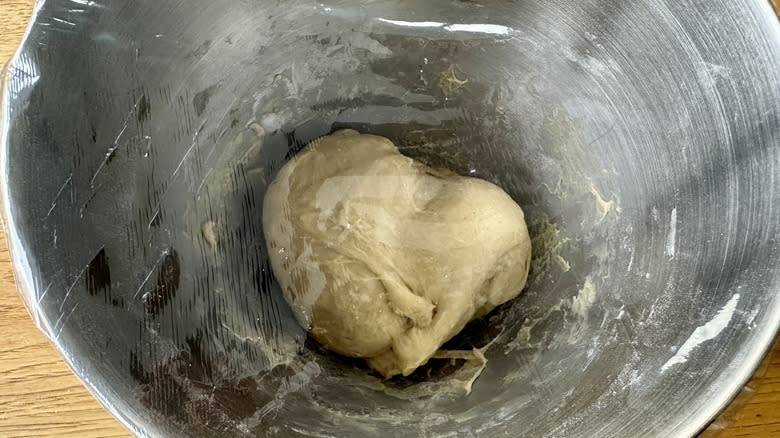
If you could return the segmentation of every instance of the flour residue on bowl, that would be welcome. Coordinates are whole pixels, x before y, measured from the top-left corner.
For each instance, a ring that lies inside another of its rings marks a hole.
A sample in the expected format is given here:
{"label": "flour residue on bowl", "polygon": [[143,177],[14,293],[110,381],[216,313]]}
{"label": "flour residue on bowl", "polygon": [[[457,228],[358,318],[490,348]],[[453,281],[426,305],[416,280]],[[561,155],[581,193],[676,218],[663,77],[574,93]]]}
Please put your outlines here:
{"label": "flour residue on bowl", "polygon": [[615,206],[615,201],[609,201],[605,200],[602,194],[598,190],[595,186],[592,180],[589,180],[589,192],[595,199],[598,216],[598,222],[603,221],[606,216]]}
{"label": "flour residue on bowl", "polygon": [[551,223],[548,221],[542,221],[529,226],[529,231],[532,241],[532,252],[531,271],[536,275],[540,273],[546,272],[554,262],[565,272],[569,271],[571,267],[568,261],[561,256],[561,251],[564,241],[560,234],[560,230],[557,224]]}
{"label": "flour residue on bowl", "polygon": [[525,320],[512,340],[507,343],[504,347],[504,354],[508,354],[520,348],[539,348],[542,341],[533,339],[532,330],[540,323],[549,319],[553,313],[559,312],[575,324],[580,323],[586,319],[589,311],[597,301],[597,291],[590,276],[586,276],[584,282],[576,294],[570,298],[560,300],[558,303],[548,309],[544,314],[539,317]]}
{"label": "flour residue on bowl", "polygon": [[571,300],[570,308],[573,314],[580,318],[585,318],[588,311],[595,302],[596,300],[596,291],[590,276],[588,276],[579,292]]}
{"label": "flour residue on bowl", "polygon": [[735,294],[718,312],[710,321],[695,329],[691,335],[676,352],[674,356],[667,361],[661,368],[661,372],[664,372],[671,367],[675,365],[687,362],[689,354],[701,344],[717,337],[722,331],[728,327],[735,313],[740,296],[740,294]]}
{"label": "flour residue on bowl", "polygon": [[669,233],[668,233],[666,242],[665,251],[667,256],[674,259],[676,247],[676,240],[677,218],[677,209],[678,208],[674,207],[671,212],[670,219]]}
{"label": "flour residue on bowl", "polygon": [[[619,214],[621,209],[617,199],[605,197],[596,184],[592,175],[586,175],[582,169],[582,163],[575,161],[572,156],[588,156],[587,148],[592,144],[585,145],[580,138],[579,131],[575,122],[564,110],[554,109],[545,113],[542,123],[542,138],[541,143],[544,153],[553,159],[559,170],[558,182],[553,189],[544,184],[549,193],[561,200],[574,200],[581,199],[585,196],[592,197],[594,203],[592,221],[594,225],[603,221],[609,213]],[[595,142],[610,133],[610,129],[596,138]]]}

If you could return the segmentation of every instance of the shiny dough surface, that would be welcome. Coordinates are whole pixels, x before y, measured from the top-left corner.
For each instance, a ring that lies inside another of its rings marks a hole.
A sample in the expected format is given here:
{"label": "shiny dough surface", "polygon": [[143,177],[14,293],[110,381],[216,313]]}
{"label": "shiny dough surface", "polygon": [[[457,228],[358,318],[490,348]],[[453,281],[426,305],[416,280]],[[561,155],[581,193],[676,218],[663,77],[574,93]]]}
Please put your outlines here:
{"label": "shiny dough surface", "polygon": [[409,374],[429,360],[434,353],[468,323],[518,295],[526,283],[531,255],[531,245],[522,209],[500,187],[480,179],[459,176],[446,170],[434,169],[401,154],[391,140],[347,129],[313,141],[281,169],[264,198],[263,226],[273,271],[298,319],[325,348],[346,356],[366,359],[370,366],[387,377]]}

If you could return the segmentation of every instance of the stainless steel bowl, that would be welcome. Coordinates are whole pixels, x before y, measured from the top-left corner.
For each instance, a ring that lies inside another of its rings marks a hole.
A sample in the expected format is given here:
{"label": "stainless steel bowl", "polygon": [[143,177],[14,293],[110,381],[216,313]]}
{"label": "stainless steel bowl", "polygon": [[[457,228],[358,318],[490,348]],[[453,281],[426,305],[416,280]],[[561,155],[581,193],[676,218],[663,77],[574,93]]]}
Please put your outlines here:
{"label": "stainless steel bowl", "polygon": [[[746,381],[780,326],[780,24],[765,0],[555,0],[239,1],[217,0],[111,2],[79,0],[40,1],[24,44],[8,66],[3,96],[2,175],[3,210],[22,295],[37,322],[100,401],[137,435],[204,436],[691,436],[704,427]],[[453,341],[450,348],[482,348],[488,362],[434,361],[412,377],[383,382],[360,365],[321,351],[294,321],[268,268],[260,222],[263,190],[278,168],[306,142],[342,126],[390,136],[409,156],[497,182],[526,208],[536,250],[528,291]]]}

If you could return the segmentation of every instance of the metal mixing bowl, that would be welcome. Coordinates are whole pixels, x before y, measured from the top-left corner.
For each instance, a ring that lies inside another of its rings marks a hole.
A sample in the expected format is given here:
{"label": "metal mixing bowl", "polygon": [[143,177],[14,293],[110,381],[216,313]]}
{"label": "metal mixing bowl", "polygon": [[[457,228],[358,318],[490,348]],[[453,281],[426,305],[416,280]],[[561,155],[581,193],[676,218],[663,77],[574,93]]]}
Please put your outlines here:
{"label": "metal mixing bowl", "polygon": [[[138,436],[227,436],[690,436],[703,428],[744,384],[779,329],[780,309],[780,24],[765,0],[460,0],[398,1],[220,0],[159,1],[47,0],[39,3],[23,45],[8,67],[3,95],[2,166],[3,210],[21,292],[36,321],[99,400]],[[436,360],[409,378],[382,382],[361,364],[323,352],[293,320],[268,267],[260,220],[264,189],[279,167],[306,142],[342,126],[387,135],[412,157],[497,183],[525,207],[534,242],[533,272],[525,294],[469,328],[448,347],[483,350],[488,363]]]}

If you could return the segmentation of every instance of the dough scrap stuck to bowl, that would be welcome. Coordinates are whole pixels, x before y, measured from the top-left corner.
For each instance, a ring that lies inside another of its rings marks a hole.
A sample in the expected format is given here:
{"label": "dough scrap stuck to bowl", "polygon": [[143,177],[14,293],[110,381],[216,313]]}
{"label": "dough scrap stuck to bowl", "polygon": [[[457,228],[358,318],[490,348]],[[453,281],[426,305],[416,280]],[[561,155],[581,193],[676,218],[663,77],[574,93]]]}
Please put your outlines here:
{"label": "dough scrap stuck to bowl", "polygon": [[408,375],[427,362],[444,343],[458,333],[470,320],[483,316],[497,306],[517,296],[526,283],[531,257],[531,244],[521,208],[499,187],[483,180],[459,176],[446,170],[434,169],[401,154],[389,139],[344,129],[311,143],[282,168],[264,196],[263,223],[272,269],[298,319],[325,348],[349,357],[365,358],[370,366],[387,377],[399,374]]}

